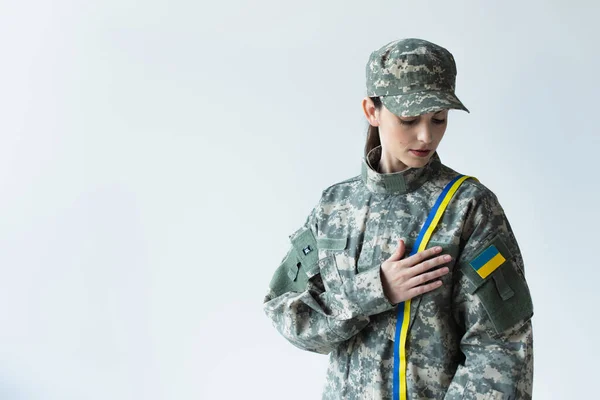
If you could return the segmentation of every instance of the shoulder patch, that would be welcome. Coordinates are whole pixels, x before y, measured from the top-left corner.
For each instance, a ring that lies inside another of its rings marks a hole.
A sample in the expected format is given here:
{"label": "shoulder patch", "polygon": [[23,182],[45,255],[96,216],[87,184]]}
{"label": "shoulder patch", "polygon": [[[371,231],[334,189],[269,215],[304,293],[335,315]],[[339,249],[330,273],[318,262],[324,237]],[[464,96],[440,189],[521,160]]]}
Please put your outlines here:
{"label": "shoulder patch", "polygon": [[485,278],[489,275],[505,262],[509,254],[506,253],[506,249],[504,252],[498,248],[503,246],[496,246],[495,242],[499,241],[498,237],[493,242],[477,255],[469,264],[478,274],[481,278]]}
{"label": "shoulder patch", "polygon": [[514,262],[514,257],[506,243],[506,239],[503,233],[498,232],[480,245],[479,249],[468,258],[463,260],[460,267],[472,285],[470,293],[474,292],[484,283],[493,278],[499,278],[506,266]]}

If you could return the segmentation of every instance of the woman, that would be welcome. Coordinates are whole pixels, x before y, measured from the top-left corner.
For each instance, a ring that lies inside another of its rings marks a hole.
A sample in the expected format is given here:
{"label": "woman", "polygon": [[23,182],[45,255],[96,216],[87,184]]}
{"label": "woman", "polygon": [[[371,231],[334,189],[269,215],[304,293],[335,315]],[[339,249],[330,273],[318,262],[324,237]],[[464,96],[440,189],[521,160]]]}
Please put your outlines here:
{"label": "woman", "polygon": [[360,175],[327,187],[303,226],[290,235],[291,247],[273,275],[264,304],[264,311],[285,339],[301,349],[329,355],[329,366],[322,399],[531,399],[533,373],[532,302],[524,274],[524,266],[519,247],[506,216],[494,193],[473,177],[461,175],[442,163],[436,151],[446,129],[449,109],[467,109],[454,94],[456,71],[453,55],[445,49],[425,40],[411,38],[391,42],[372,53],[367,64],[367,96],[361,104],[370,125]]}

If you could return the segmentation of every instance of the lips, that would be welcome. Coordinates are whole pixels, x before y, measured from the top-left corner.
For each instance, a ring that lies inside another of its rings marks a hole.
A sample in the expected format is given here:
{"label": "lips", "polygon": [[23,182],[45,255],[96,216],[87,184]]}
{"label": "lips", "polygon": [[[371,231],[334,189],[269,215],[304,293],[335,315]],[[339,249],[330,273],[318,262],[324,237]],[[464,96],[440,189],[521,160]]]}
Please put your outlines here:
{"label": "lips", "polygon": [[423,150],[417,150],[412,149],[410,152],[415,155],[420,157],[424,157],[428,155],[428,154],[432,151],[427,149]]}

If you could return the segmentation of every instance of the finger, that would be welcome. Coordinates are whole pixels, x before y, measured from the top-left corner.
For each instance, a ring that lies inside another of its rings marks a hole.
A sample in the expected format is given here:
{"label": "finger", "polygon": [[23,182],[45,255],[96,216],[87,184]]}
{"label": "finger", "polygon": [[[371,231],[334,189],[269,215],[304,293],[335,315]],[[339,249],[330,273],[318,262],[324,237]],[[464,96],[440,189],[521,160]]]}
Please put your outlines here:
{"label": "finger", "polygon": [[437,266],[447,263],[453,259],[449,254],[445,254],[422,262],[412,267],[407,269],[407,276],[413,277],[421,274]]}
{"label": "finger", "polygon": [[445,267],[437,270],[415,276],[406,281],[407,287],[411,288],[419,286],[424,284],[432,280],[440,277],[445,275],[449,272],[449,268]]}
{"label": "finger", "polygon": [[405,249],[405,244],[403,239],[400,239],[398,245],[396,249],[392,255],[388,260],[393,261],[397,261],[401,259],[404,253]]}
{"label": "finger", "polygon": [[442,285],[442,281],[441,280],[437,280],[437,281],[424,285],[415,287],[411,289],[410,289],[406,292],[410,299],[418,295],[429,292],[438,288]]}
{"label": "finger", "polygon": [[425,260],[441,252],[442,250],[441,246],[435,246],[435,247],[421,251],[403,260],[405,264],[405,266],[410,267],[420,263]]}

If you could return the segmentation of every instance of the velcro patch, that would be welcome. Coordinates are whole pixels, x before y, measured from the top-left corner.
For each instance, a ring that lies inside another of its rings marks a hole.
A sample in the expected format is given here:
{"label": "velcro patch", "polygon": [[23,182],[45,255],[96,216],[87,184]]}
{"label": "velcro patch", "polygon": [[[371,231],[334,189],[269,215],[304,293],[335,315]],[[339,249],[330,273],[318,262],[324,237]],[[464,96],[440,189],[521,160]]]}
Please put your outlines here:
{"label": "velcro patch", "polygon": [[497,247],[493,243],[485,249],[475,258],[469,263],[473,269],[477,272],[480,277],[484,279],[494,271],[506,261],[506,258]]}

